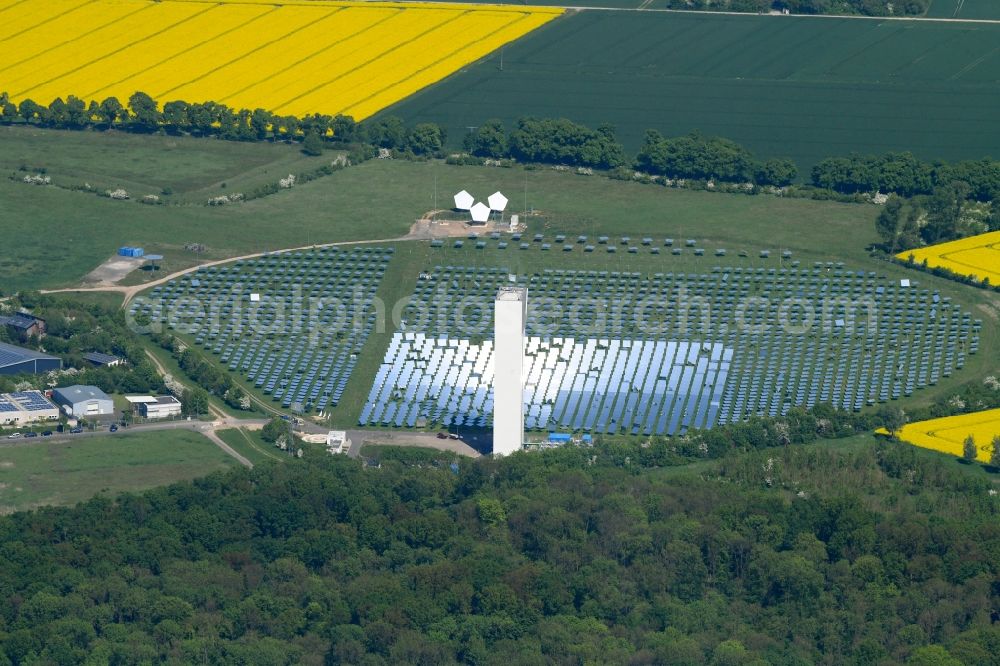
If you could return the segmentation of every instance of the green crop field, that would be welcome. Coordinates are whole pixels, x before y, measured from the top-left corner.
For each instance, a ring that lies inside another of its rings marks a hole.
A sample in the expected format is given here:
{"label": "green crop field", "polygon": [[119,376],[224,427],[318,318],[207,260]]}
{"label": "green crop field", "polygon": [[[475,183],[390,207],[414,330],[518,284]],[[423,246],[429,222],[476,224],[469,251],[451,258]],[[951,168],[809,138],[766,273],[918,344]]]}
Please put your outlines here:
{"label": "green crop field", "polygon": [[[1000,5],[993,0],[930,0],[930,5],[925,15],[928,18],[957,18],[969,20],[983,20],[1000,19]],[[631,9],[658,10],[670,9],[667,0],[536,0],[525,4],[566,7]],[[468,2],[468,0],[444,0],[458,2]],[[474,0],[472,1],[488,3],[490,0]]]}
{"label": "green crop field", "polygon": [[450,140],[457,144],[468,129],[496,116],[511,124],[520,116],[565,117],[593,126],[611,121],[630,153],[639,149],[647,128],[678,136],[695,130],[734,139],[761,156],[791,156],[806,174],[813,164],[826,156],[908,150],[928,159],[958,159],[1000,155],[1000,50],[1000,24],[662,13],[582,11],[553,22],[504,49],[502,72],[498,53],[386,110],[410,121],[436,121],[447,126]]}
{"label": "green crop field", "polygon": [[958,18],[972,20],[995,20],[1000,19],[1000,4],[994,0],[932,0],[926,16],[933,18]]}
{"label": "green crop field", "polygon": [[112,495],[127,491],[139,491],[156,486],[206,475],[232,466],[237,463],[201,434],[186,430],[172,430],[140,433],[121,433],[111,437],[89,437],[74,441],[20,440],[17,444],[0,443],[0,514],[45,505],[66,505],[82,501],[96,494]]}

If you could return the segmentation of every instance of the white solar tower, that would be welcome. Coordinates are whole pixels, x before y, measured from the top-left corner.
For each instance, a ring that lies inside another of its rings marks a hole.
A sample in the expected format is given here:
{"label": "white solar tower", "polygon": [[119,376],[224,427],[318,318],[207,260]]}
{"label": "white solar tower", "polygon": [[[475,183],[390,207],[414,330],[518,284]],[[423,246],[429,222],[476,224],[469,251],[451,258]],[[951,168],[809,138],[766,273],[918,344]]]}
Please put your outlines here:
{"label": "white solar tower", "polygon": [[524,384],[524,355],[527,288],[514,286],[503,286],[498,291],[495,302],[494,374],[493,455],[508,455],[521,449],[524,441],[524,406],[523,402]]}

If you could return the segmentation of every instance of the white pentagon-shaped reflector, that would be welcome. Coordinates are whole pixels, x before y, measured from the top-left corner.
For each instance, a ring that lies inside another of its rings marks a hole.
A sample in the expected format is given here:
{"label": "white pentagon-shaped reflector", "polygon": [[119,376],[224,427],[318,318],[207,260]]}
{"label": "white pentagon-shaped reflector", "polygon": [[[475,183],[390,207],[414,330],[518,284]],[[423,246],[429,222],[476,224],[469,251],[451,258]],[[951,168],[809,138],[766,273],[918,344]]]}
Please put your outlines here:
{"label": "white pentagon-shaped reflector", "polygon": [[498,191],[488,197],[488,203],[491,210],[501,212],[505,210],[508,200],[501,192]]}
{"label": "white pentagon-shaped reflector", "polygon": [[470,210],[474,202],[474,198],[471,194],[464,190],[462,190],[454,196],[455,208],[459,210]]}
{"label": "white pentagon-shaped reflector", "polygon": [[491,211],[490,207],[480,201],[471,207],[470,211],[472,216],[472,220],[475,222],[485,223],[488,219]]}

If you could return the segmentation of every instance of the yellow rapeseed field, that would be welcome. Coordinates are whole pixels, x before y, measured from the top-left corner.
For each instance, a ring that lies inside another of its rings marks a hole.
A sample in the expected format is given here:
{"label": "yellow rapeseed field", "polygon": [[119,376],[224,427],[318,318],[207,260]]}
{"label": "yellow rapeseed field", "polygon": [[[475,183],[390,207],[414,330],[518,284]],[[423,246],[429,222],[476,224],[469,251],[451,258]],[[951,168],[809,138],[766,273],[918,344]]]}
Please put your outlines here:
{"label": "yellow rapeseed field", "polygon": [[48,0],[42,1],[0,0],[0,91],[6,91],[16,103],[29,98],[45,106],[57,97],[74,95],[88,102],[114,96],[123,102],[138,89],[160,101],[220,102],[235,108],[264,108],[280,114],[346,114],[361,120],[448,75],[557,17],[562,9],[524,6],[370,2],[336,2],[321,0]]}
{"label": "yellow rapeseed field", "polygon": [[1000,409],[991,410],[916,422],[905,425],[897,434],[900,439],[914,445],[960,457],[963,453],[963,445],[966,438],[971,434],[978,448],[978,461],[988,462],[992,449],[992,438],[1000,434]]}
{"label": "yellow rapeseed field", "polygon": [[922,263],[926,258],[928,266],[946,268],[958,274],[975,276],[980,280],[987,277],[992,285],[1000,285],[1000,230],[949,242],[903,252],[896,255],[898,259],[908,260],[911,255],[916,263]]}

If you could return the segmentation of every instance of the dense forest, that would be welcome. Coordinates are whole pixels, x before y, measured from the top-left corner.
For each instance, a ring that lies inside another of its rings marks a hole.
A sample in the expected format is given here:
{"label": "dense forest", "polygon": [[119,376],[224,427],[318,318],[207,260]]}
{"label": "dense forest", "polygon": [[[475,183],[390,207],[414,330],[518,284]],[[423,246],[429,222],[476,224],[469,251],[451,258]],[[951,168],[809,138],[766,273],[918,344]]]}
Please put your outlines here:
{"label": "dense forest", "polygon": [[970,474],[961,465],[890,442],[845,448],[830,442],[775,448],[698,464],[691,469],[645,467],[597,446],[438,465],[385,459],[379,468],[316,452],[297,463],[234,471],[115,500],[96,498],[75,508],[47,509],[0,518],[0,663],[483,664],[1000,664],[1000,501],[987,476]]}

